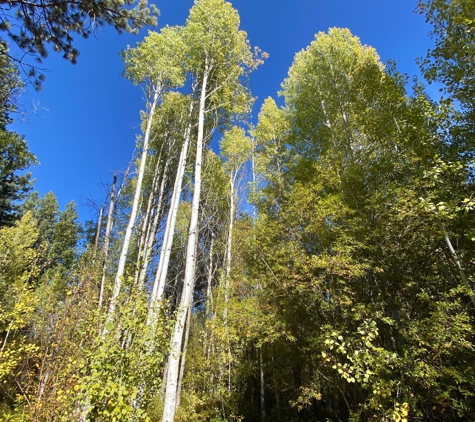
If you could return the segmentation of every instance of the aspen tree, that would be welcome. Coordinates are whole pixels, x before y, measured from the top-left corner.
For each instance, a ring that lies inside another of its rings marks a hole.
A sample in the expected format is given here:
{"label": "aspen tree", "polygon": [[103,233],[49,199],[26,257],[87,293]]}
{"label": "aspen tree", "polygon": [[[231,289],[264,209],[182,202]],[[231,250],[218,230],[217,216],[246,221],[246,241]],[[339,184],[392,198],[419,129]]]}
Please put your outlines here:
{"label": "aspen tree", "polygon": [[[135,274],[134,286],[143,285],[138,281],[144,279],[148,264],[145,260],[145,256],[147,248],[149,235],[152,229],[152,226],[155,220],[153,213],[154,210],[158,211],[155,202],[159,187],[166,179],[165,175],[162,172],[161,160],[160,159],[164,148],[161,148],[155,163],[153,166],[153,172],[150,190],[146,194],[144,191],[146,198],[148,195],[147,205],[140,228],[140,235],[138,241],[138,250]],[[162,183],[159,183],[162,175]],[[157,206],[161,206],[159,202]]]}
{"label": "aspen tree", "polygon": [[[259,211],[255,227],[256,239],[255,255],[249,259],[251,277],[264,287],[265,301],[260,306],[275,310],[274,327],[282,323],[289,329],[292,341],[282,338],[272,339],[272,348],[261,348],[266,359],[268,349],[278,374],[272,375],[275,391],[266,390],[286,419],[290,419],[291,410],[282,403],[292,403],[293,409],[304,408],[302,419],[319,420],[329,415],[336,420],[407,419],[441,420],[449,410],[454,419],[467,417],[466,409],[473,409],[472,398],[459,402],[460,391],[470,387],[470,379],[459,365],[473,352],[473,318],[465,311],[473,307],[462,276],[473,277],[460,260],[472,255],[464,237],[455,230],[464,218],[448,210],[456,189],[464,189],[470,184],[450,171],[450,165],[439,166],[433,155],[446,151],[441,114],[417,85],[413,97],[406,94],[403,78],[390,63],[383,67],[374,49],[363,45],[346,29],[332,28],[327,34],[319,33],[308,48],[298,53],[283,85],[284,108],[279,108],[269,99],[263,106],[255,133],[258,140],[257,168],[261,171],[257,203]],[[442,227],[438,228],[437,217],[442,218],[448,234],[457,236],[457,244],[451,247]],[[462,382],[451,386],[439,376],[443,373],[457,374]],[[266,410],[269,414],[271,400],[266,400]],[[456,348],[449,337],[458,339]],[[258,340],[265,345],[265,334]]]}
{"label": "aspen tree", "polygon": [[249,137],[245,136],[245,131],[240,128],[234,127],[226,132],[220,142],[221,155],[225,161],[224,168],[229,176],[229,210],[227,235],[225,251],[224,270],[224,304],[223,319],[225,327],[228,367],[228,389],[231,390],[231,363],[232,359],[231,352],[231,346],[229,338],[228,315],[228,304],[230,292],[232,249],[234,222],[236,217],[236,192],[237,188],[236,183],[239,172],[245,163],[250,157],[253,146],[252,141]]}
{"label": "aspen tree", "polygon": [[155,109],[164,91],[170,87],[179,86],[184,83],[184,74],[180,65],[179,43],[181,38],[178,33],[178,29],[165,27],[160,34],[151,31],[148,37],[134,49],[128,49],[123,54],[126,68],[125,75],[135,83],[145,83],[147,94],[152,96],[148,114],[142,154],[129,222],[127,226],[120,256],[113,290],[103,334],[108,332],[108,325],[112,321],[120,292],[130,243],[137,216],[142,189],[142,183],[145,171],[150,139],[150,132]]}
{"label": "aspen tree", "polygon": [[[232,245],[232,235],[236,211],[236,181],[239,173],[244,164],[249,160],[253,147],[252,140],[246,136],[244,130],[233,126],[231,130],[227,131],[220,142],[220,146],[221,154],[225,161],[224,166],[229,176],[229,186],[230,190],[229,197],[230,208],[228,222],[228,234],[226,243],[225,264],[225,303],[227,303],[229,294],[229,288],[231,269]],[[226,320],[227,310],[225,307],[225,315],[224,319]]]}
{"label": "aspen tree", "polygon": [[261,61],[251,53],[244,31],[239,31],[239,16],[229,3],[219,0],[196,1],[190,13],[185,30],[185,36],[187,48],[187,68],[196,80],[200,81],[199,90],[195,93],[199,96],[198,123],[192,208],[186,255],[185,273],[180,304],[177,311],[177,318],[171,339],[163,418],[163,422],[172,422],[175,416],[179,362],[186,317],[193,293],[195,274],[198,231],[198,221],[201,190],[201,177],[202,159],[205,136],[204,130],[206,118],[211,112],[215,113],[217,124],[221,126],[220,116],[246,112],[249,106],[248,93],[241,80],[245,72],[254,69]]}
{"label": "aspen tree", "polygon": [[[156,192],[152,191],[149,198],[149,204],[154,203],[154,216],[149,232],[144,240],[144,244],[140,256],[141,264],[139,269],[141,284],[144,280],[148,265],[151,258],[152,249],[158,229],[159,223],[166,212],[166,205],[171,194],[170,204],[174,202],[175,189],[170,193],[169,185],[173,178],[173,174],[180,165],[180,159],[176,156],[181,144],[182,149],[187,147],[183,141],[183,127],[187,125],[189,120],[189,97],[176,92],[170,92],[165,95],[162,103],[157,110],[153,130],[155,150],[160,150],[159,156],[154,156],[156,170],[152,176],[156,183]],[[166,243],[168,223],[162,241],[162,249]],[[155,301],[154,293],[151,294],[150,308],[154,307]],[[179,178],[180,169],[178,170],[175,179]],[[146,219],[150,218],[147,212]]]}
{"label": "aspen tree", "polygon": [[100,288],[98,304],[98,308],[101,309],[103,303],[105,283],[107,268],[107,260],[109,251],[110,241],[110,236],[112,227],[113,215],[115,204],[115,193],[117,180],[117,176],[115,173],[113,176],[113,181],[110,194],[109,207],[107,218],[106,228],[105,232],[103,250],[103,259],[102,274]]}
{"label": "aspen tree", "polygon": [[[171,198],[166,223],[160,254],[159,263],[156,272],[151,297],[148,318],[147,320],[148,324],[153,324],[156,314],[158,303],[162,298],[166,282],[174,235],[176,221],[185,171],[186,163],[190,141],[192,126],[191,115],[193,111],[194,103],[188,98],[183,96],[180,98],[176,97],[175,106],[182,110],[187,108],[188,110],[183,120],[187,121],[183,137],[183,141],[178,160],[176,174]],[[178,101],[182,102],[179,105]]]}

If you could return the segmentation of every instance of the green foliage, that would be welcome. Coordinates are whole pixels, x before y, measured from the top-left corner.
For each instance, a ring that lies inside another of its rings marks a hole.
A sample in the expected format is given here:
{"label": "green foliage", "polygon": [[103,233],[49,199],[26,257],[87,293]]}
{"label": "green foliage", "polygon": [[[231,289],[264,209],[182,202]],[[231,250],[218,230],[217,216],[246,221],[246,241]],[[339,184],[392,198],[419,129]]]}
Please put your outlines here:
{"label": "green foliage", "polygon": [[[148,6],[147,1],[141,1],[133,7],[134,0],[121,1],[113,0],[85,0],[78,2],[67,0],[56,0],[46,3],[18,0],[10,3],[8,8],[2,6],[0,10],[1,21],[0,30],[26,54],[34,56],[39,63],[48,55],[48,45],[51,45],[54,51],[63,53],[63,57],[71,62],[76,63],[79,52],[73,45],[73,34],[77,34],[86,39],[99,28],[104,25],[111,25],[120,33],[125,31],[135,33],[145,25],[157,25],[158,10],[155,5]],[[38,75],[34,66],[27,64],[30,70],[27,77],[32,78],[38,90],[45,76]],[[24,63],[22,58],[19,63]]]}
{"label": "green foliage", "polygon": [[7,126],[12,120],[9,113],[16,111],[16,99],[23,87],[16,68],[8,56],[8,50],[5,44],[0,41],[0,158],[0,227],[7,225],[12,225],[19,216],[19,205],[32,186],[31,175],[22,171],[37,163],[36,158],[28,149],[25,139],[17,133],[7,130]]}
{"label": "green foliage", "polygon": [[471,0],[459,0],[455,1],[441,0],[419,0],[417,11],[425,16],[426,22],[432,25],[432,35],[435,40],[435,46],[427,52],[427,57],[418,60],[425,78],[430,83],[437,82],[442,84],[441,90],[446,94],[448,101],[457,103],[459,110],[454,113],[453,119],[450,130],[451,141],[456,143],[472,155],[474,146],[475,108],[474,96],[475,92],[475,67],[473,61],[473,57],[475,53],[475,3]]}
{"label": "green foliage", "polygon": [[84,260],[75,271],[77,284],[68,291],[64,305],[57,311],[57,318],[48,339],[48,347],[44,349],[45,355],[39,376],[42,393],[35,397],[35,401],[29,410],[38,420],[70,421],[84,416],[87,420],[108,421],[112,420],[129,421],[133,417],[141,421],[151,420],[148,416],[151,404],[160,386],[164,359],[171,321],[161,313],[153,334],[146,324],[146,317],[148,309],[146,293],[128,290],[127,294],[120,298],[117,316],[118,328],[114,329],[111,322],[109,334],[104,338],[99,329],[105,320],[97,308],[97,299],[95,290],[87,281],[87,260]]}
{"label": "green foliage", "polygon": [[28,151],[26,141],[22,137],[15,133],[7,130],[0,129],[0,227],[8,225],[12,225],[19,216],[20,206],[21,202],[32,187],[31,174],[21,172],[30,166],[36,164],[36,157]]}
{"label": "green foliage", "polygon": [[227,131],[224,135],[220,142],[220,151],[221,155],[225,161],[224,168],[231,174],[236,174],[239,170],[250,157],[253,147],[252,140],[244,134],[246,133],[242,128],[234,127]]}
{"label": "green foliage", "polygon": [[57,221],[54,226],[53,240],[49,254],[49,260],[57,263],[65,268],[71,268],[75,261],[76,255],[75,250],[79,239],[79,235],[81,228],[78,218],[76,207],[74,202],[69,202],[66,206],[64,210],[60,212]]}
{"label": "green foliage", "polygon": [[[433,102],[417,82],[410,97],[406,91],[406,77],[398,73],[393,63],[382,65],[375,50],[362,44],[349,30],[334,28],[319,34],[307,49],[298,53],[280,92],[286,103],[280,108],[271,97],[264,101],[251,141],[239,127],[252,102],[245,80],[266,56],[258,50],[251,51],[235,10],[223,0],[196,0],[185,27],[167,27],[123,53],[128,78],[161,95],[153,118],[150,157],[145,176],[143,210],[163,181],[159,221],[165,221],[180,148],[187,129],[196,138],[197,102],[205,88],[204,141],[210,141],[214,128],[226,129],[220,143],[221,157],[205,148],[196,259],[196,280],[188,346],[180,350],[187,363],[176,421],[304,420],[309,421],[454,421],[475,420],[474,311],[473,307],[475,212],[471,135],[467,131],[471,116],[470,69],[454,65],[465,60],[453,47],[471,49],[471,2],[431,0],[418,6],[436,26],[437,45],[424,65],[431,79],[445,81],[448,94],[463,106],[456,111],[449,101]],[[170,303],[161,303],[156,324],[148,324],[149,292],[134,279],[137,248],[132,247],[114,314],[108,319],[97,306],[97,286],[103,264],[87,247],[81,256],[76,246],[81,232],[73,202],[60,212],[54,195],[31,195],[24,205],[25,215],[12,226],[0,229],[0,403],[0,416],[7,420],[159,421],[163,410],[162,383],[171,332],[176,322],[170,318],[179,301],[191,212],[189,197],[196,182],[188,165],[175,228],[176,236],[168,274]],[[232,200],[237,176],[251,155],[257,175],[251,198],[257,209],[255,221],[244,213],[234,220]],[[129,210],[127,205],[115,216],[118,235]],[[188,96],[170,91],[188,80],[192,91]],[[26,166],[35,158],[19,147]],[[14,69],[6,69],[5,78],[16,79]],[[126,202],[135,181],[125,187]],[[156,244],[160,244],[163,230],[158,228]],[[439,21],[447,25],[447,34],[440,31]],[[106,264],[113,268],[114,252]]]}
{"label": "green foliage", "polygon": [[223,223],[227,219],[229,205],[227,199],[229,188],[229,179],[223,168],[223,163],[219,156],[214,153],[210,148],[205,153],[203,169],[203,197],[202,201],[203,211],[203,215],[207,216],[208,215],[213,216],[213,219],[209,222],[218,224]]}
{"label": "green foliage", "polygon": [[0,381],[0,400],[7,409],[4,413],[9,414],[8,407],[28,399],[29,389],[28,380],[33,374],[32,368],[25,364],[25,362],[34,361],[38,354],[38,348],[29,338],[27,329],[33,316],[38,303],[32,283],[39,270],[37,258],[38,254],[34,247],[38,236],[38,230],[35,221],[30,213],[26,213],[13,227],[0,229],[0,254],[1,258],[0,273]]}
{"label": "green foliage", "polygon": [[263,61],[266,55],[257,48],[252,52],[245,32],[239,29],[240,20],[238,13],[231,4],[222,0],[197,0],[191,10],[183,33],[184,39],[186,60],[184,66],[194,79],[201,80],[204,72],[208,73],[207,100],[207,109],[214,114],[220,115],[221,119],[217,123],[220,128],[226,120],[222,117],[233,118],[248,115],[252,103],[252,98],[245,83],[249,73],[256,69]]}
{"label": "green foliage", "polygon": [[[307,418],[336,418],[342,420],[408,420],[415,417],[431,420],[466,418],[474,400],[465,388],[471,383],[472,366],[465,357],[461,376],[457,365],[449,358],[433,359],[419,350],[422,344],[434,344],[434,353],[459,354],[449,346],[460,340],[459,353],[471,355],[473,320],[466,308],[470,296],[443,241],[442,224],[455,236],[465,233],[473,223],[469,208],[472,188],[469,166],[452,158],[458,156],[452,144],[448,149],[440,129],[450,113],[436,107],[418,86],[412,99],[406,96],[403,79],[391,65],[386,70],[380,63],[374,50],[361,44],[348,30],[331,29],[328,34],[320,33],[307,49],[298,54],[281,91],[287,104],[280,110],[271,99],[264,103],[255,132],[257,143],[257,168],[261,171],[258,196],[259,217],[256,223],[255,252],[248,257],[251,273],[270,294],[272,308],[289,334],[274,341],[274,361],[294,362],[284,378],[276,382],[275,400],[289,402]],[[465,241],[458,243],[459,255],[471,260],[471,249]],[[439,342],[427,338],[429,332],[448,334]],[[452,373],[458,382],[450,383],[443,373]],[[426,377],[428,383],[421,383],[419,376]]]}
{"label": "green foliage", "polygon": [[184,70],[182,64],[184,58],[182,53],[184,49],[182,33],[182,28],[178,27],[164,27],[160,33],[150,31],[148,36],[134,48],[129,48],[121,53],[125,64],[125,68],[124,75],[135,84],[140,84],[146,81],[153,85],[157,84],[166,87],[178,87],[183,85],[185,77]]}
{"label": "green foliage", "polygon": [[77,259],[77,246],[83,229],[78,221],[78,217],[74,201],[67,204],[64,211],[60,212],[55,195],[51,191],[39,199],[36,192],[24,203],[24,209],[32,211],[38,224],[39,236],[36,245],[42,252],[40,258],[41,272],[40,277],[42,284],[41,288],[45,295],[55,295],[58,300],[64,297],[67,284],[66,279]]}
{"label": "green foliage", "polygon": [[[168,332],[166,328],[169,322],[157,324],[153,339],[150,327],[145,326],[146,314],[148,309],[145,294],[131,294],[127,299],[128,303],[122,304],[118,317],[121,322],[119,333],[107,337],[104,342],[96,333],[95,342],[90,351],[84,358],[84,363],[75,371],[74,386],[65,393],[70,395],[70,400],[81,408],[87,407],[91,416],[97,420],[113,420],[122,421],[129,420],[132,415],[139,420],[149,420],[146,409],[161,383],[161,374],[166,350],[165,346]],[[134,403],[140,395],[140,407],[136,408]],[[73,416],[70,412],[68,417]]]}

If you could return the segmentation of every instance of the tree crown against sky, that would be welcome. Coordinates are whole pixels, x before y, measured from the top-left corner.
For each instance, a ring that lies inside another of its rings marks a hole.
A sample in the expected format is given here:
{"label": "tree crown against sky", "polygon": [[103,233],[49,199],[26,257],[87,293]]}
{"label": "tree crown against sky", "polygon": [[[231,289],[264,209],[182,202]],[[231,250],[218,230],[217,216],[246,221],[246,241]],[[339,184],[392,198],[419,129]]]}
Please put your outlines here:
{"label": "tree crown against sky", "polygon": [[[11,1],[1,0],[0,5],[0,35],[2,44],[10,42],[19,50],[20,54],[1,53],[7,54],[26,71],[29,76],[34,80],[37,87],[41,86],[42,75],[38,75],[35,66],[42,63],[43,59],[47,57],[49,45],[54,51],[62,53],[64,58],[75,64],[80,51],[74,45],[74,33],[86,39],[99,28],[105,25],[112,25],[119,33],[124,32],[136,33],[144,25],[157,25],[158,10],[154,4],[149,6],[147,0],[141,0],[134,6],[135,0],[83,0],[79,1],[65,0],[17,0]],[[33,56],[36,62],[30,62],[28,56]]]}
{"label": "tree crown against sky", "polygon": [[[58,196],[58,200],[64,206],[73,196],[77,201],[82,194],[99,201],[103,192],[98,182],[97,173],[104,180],[108,180],[107,170],[126,166],[130,156],[128,145],[140,128],[139,110],[142,106],[142,92],[118,76],[124,67],[117,53],[129,44],[135,47],[138,39],[128,34],[117,36],[110,26],[88,40],[75,39],[76,47],[82,52],[78,59],[78,66],[72,67],[58,54],[51,53],[44,63],[54,74],[45,73],[48,79],[45,91],[37,94],[28,88],[28,94],[21,98],[26,109],[31,97],[38,106],[37,112],[41,119],[30,117],[27,126],[17,119],[13,128],[20,133],[25,133],[31,147],[42,165],[35,167],[36,187],[44,194],[52,188]],[[404,71],[414,72],[409,63],[425,47],[415,48],[423,43],[421,35],[427,30],[416,25],[424,22],[419,16],[411,16],[412,5],[402,4],[394,10],[386,12],[384,7],[373,8],[368,18],[358,15],[353,8],[345,14],[338,4],[326,5],[323,10],[318,6],[311,4],[285,11],[277,5],[254,5],[241,0],[232,3],[240,11],[242,27],[257,44],[271,54],[267,65],[261,67],[250,80],[250,86],[257,99],[254,117],[261,101],[276,91],[295,52],[304,46],[317,30],[326,30],[328,26],[347,26],[365,42],[375,46],[383,58],[392,57],[396,58]],[[168,24],[172,26],[183,24],[192,1],[156,3],[161,11],[161,26]],[[405,22],[407,32],[413,34],[417,31],[418,44],[411,43],[403,54],[397,50],[398,44],[394,43],[395,27],[391,26],[390,15],[400,16],[404,13],[407,18]],[[75,176],[79,175],[87,189],[71,194],[71,187],[58,187],[62,178],[50,175],[59,167],[62,173],[70,169]],[[284,15],[289,19],[289,31],[286,36],[275,27]],[[376,41],[371,35],[376,29],[378,22],[383,22],[387,31],[379,34]],[[61,150],[68,152],[74,150],[65,160],[54,156]],[[94,213],[79,206],[80,215]],[[54,186],[43,186],[45,180],[53,180]],[[98,154],[91,155],[86,152],[96,147]],[[67,137],[61,140],[61,133],[68,133]],[[109,108],[101,106],[107,100]],[[74,114],[65,112],[74,108]],[[213,148],[218,146],[214,141]]]}

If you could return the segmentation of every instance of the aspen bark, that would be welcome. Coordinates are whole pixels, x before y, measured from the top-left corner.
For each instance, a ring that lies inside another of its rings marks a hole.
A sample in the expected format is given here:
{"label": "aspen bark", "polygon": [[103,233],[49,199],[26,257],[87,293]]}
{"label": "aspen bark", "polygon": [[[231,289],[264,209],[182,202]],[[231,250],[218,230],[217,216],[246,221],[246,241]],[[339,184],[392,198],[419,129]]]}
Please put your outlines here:
{"label": "aspen bark", "polygon": [[103,211],[103,207],[101,207],[98,220],[96,232],[95,239],[93,254],[93,263],[94,263],[96,256],[99,242],[101,226],[102,224]]}
{"label": "aspen bark", "polygon": [[196,254],[198,234],[198,226],[199,206],[201,191],[201,177],[203,148],[205,103],[208,77],[210,70],[206,59],[202,83],[199,107],[198,126],[198,132],[196,149],[195,172],[195,179],[192,204],[192,209],[187,248],[184,281],[181,301],[177,313],[177,320],[174,326],[170,347],[170,353],[163,416],[163,422],[173,422],[175,417],[179,359],[182,344],[186,315],[193,293],[195,277]]}
{"label": "aspen bark", "polygon": [[163,198],[168,177],[166,176],[169,162],[167,160],[163,174],[158,195],[157,203],[155,211],[154,218],[152,223],[148,234],[146,240],[145,248],[143,260],[143,266],[140,275],[139,280],[139,284],[143,285],[147,272],[154,241],[158,230],[159,221],[162,214],[162,206]]}
{"label": "aspen bark", "polygon": [[[256,181],[255,159],[256,151],[256,141],[254,137],[253,136],[252,141],[253,145],[251,159],[251,169],[252,177],[253,189],[257,190]],[[257,214],[255,202],[253,200],[252,205],[252,211],[253,217],[255,222],[257,218]]]}
{"label": "aspen bark", "polygon": [[225,323],[226,325],[227,321],[228,311],[227,304],[229,300],[230,278],[231,268],[232,246],[232,235],[234,223],[235,213],[235,201],[234,194],[235,174],[232,172],[230,176],[230,211],[229,218],[228,233],[226,245],[225,276],[225,289],[224,293],[225,307],[223,314]]}
{"label": "aspen bark", "polygon": [[101,309],[103,304],[105,281],[107,269],[107,261],[110,243],[110,235],[112,227],[113,212],[115,205],[115,193],[117,180],[117,176],[118,175],[114,174],[110,197],[109,207],[107,219],[106,228],[104,239],[103,252],[103,262],[102,275],[100,289],[98,304],[98,308]]}
{"label": "aspen bark", "polygon": [[151,217],[159,179],[160,155],[157,161],[154,171],[152,182],[151,191],[149,195],[147,203],[147,207],[141,227],[140,233],[140,237],[138,243],[138,254],[137,258],[135,276],[134,285],[138,286],[141,279],[141,275],[143,271],[145,265],[144,258],[145,252],[147,245],[147,240],[149,233],[151,229],[152,222]]}
{"label": "aspen bark", "polygon": [[178,408],[180,404],[182,387],[183,380],[185,368],[187,349],[188,345],[190,328],[191,320],[191,307],[192,303],[190,303],[187,312],[186,326],[185,335],[182,354],[180,361],[180,366],[178,382],[176,398],[176,408]]}
{"label": "aspen bark", "polygon": [[155,88],[154,95],[148,118],[144,141],[142,156],[132,208],[129,222],[127,227],[121,252],[113,290],[105,325],[104,324],[103,336],[105,336],[108,332],[107,326],[113,319],[114,314],[121,288],[123,279],[126,261],[133,230],[135,224],[139,206],[139,202],[142,190],[142,183],[145,171],[146,160],[148,153],[150,134],[154,111],[158,102],[161,91],[161,88],[158,84]]}
{"label": "aspen bark", "polygon": [[[174,234],[176,220],[183,181],[191,133],[191,119],[185,131],[184,140],[180,154],[177,172],[165,229],[164,237],[160,253],[160,257],[150,301],[149,310],[147,321],[148,325],[155,322],[157,306],[162,297],[166,281]],[[190,118],[193,106],[190,104]]]}

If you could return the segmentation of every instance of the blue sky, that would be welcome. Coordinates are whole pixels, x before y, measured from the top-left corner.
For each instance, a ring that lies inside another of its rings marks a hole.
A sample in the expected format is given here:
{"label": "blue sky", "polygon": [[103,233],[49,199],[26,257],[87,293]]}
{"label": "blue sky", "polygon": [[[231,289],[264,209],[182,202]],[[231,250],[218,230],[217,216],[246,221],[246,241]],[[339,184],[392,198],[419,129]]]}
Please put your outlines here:
{"label": "blue sky", "polygon": [[[141,88],[134,86],[120,75],[123,68],[119,52],[128,45],[133,46],[147,34],[146,30],[135,36],[127,34],[119,35],[111,28],[105,28],[88,40],[78,39],[76,45],[81,52],[76,65],[72,65],[53,52],[44,62],[47,78],[40,93],[29,90],[20,98],[24,110],[33,110],[22,118],[18,116],[10,128],[26,136],[31,150],[42,163],[31,170],[36,181],[35,188],[42,195],[52,190],[57,196],[61,208],[72,199],[76,202],[81,219],[95,218],[95,212],[85,204],[91,199],[101,205],[107,193],[103,185],[111,182],[113,170],[126,169],[134,151],[136,134],[140,133],[139,112],[145,107]],[[418,74],[415,58],[424,55],[433,42],[427,35],[430,29],[424,22],[423,16],[412,13],[416,6],[415,0],[271,0],[236,0],[231,3],[240,12],[242,29],[247,31],[251,45],[259,47],[270,55],[266,63],[251,75],[251,90],[257,98],[252,117],[255,121],[263,100],[269,96],[276,96],[296,53],[310,44],[315,34],[331,27],[346,27],[365,44],[375,47],[383,62],[394,58],[399,70],[412,76]],[[161,0],[154,2],[160,10],[159,27],[184,24],[194,0]]]}

